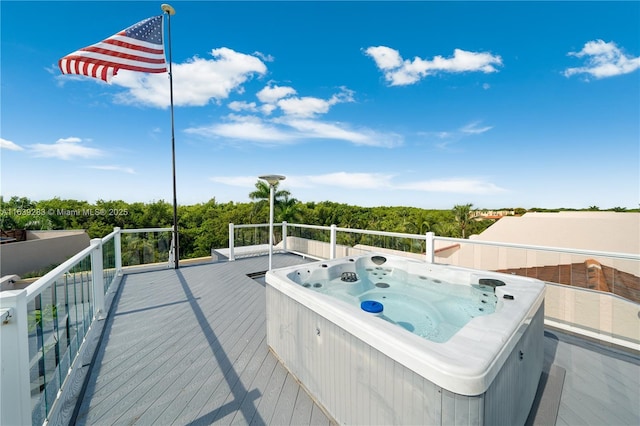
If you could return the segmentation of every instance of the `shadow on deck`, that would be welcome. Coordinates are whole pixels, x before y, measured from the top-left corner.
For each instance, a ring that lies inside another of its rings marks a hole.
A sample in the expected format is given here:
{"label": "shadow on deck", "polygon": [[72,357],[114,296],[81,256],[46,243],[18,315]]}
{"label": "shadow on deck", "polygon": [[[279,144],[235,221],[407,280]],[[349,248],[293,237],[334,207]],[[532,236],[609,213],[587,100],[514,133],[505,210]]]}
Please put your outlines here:
{"label": "shadow on deck", "polygon": [[[178,270],[171,269],[124,275],[116,294],[81,402],[75,415],[75,424],[187,424],[191,425],[219,423],[232,424],[330,424],[330,420],[266,348],[264,288],[246,274],[266,269],[266,257],[245,259],[230,263],[184,266]],[[299,257],[281,255],[274,259],[276,267],[305,262]]]}

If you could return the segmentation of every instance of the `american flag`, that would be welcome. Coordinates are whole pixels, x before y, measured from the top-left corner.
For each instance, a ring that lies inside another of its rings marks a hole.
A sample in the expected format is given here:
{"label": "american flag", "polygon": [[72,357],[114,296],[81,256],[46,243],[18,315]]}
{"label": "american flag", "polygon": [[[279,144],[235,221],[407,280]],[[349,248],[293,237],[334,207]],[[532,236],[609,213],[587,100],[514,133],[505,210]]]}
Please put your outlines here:
{"label": "american flag", "polygon": [[150,73],[162,73],[167,71],[163,41],[163,15],[146,19],[100,42],[78,50],[66,56],[59,60],[59,68],[63,74],[78,74],[101,79],[107,82],[121,69]]}

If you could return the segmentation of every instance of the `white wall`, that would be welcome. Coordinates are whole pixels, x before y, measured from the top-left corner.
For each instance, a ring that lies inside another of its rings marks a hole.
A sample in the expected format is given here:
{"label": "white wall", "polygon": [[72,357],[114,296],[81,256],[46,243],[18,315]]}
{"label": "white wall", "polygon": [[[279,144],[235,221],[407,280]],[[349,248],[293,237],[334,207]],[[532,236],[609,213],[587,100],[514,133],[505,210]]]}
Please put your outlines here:
{"label": "white wall", "polygon": [[27,231],[27,241],[9,243],[0,245],[0,276],[15,274],[21,276],[31,272],[62,263],[91,244],[90,239],[85,230],[74,230],[72,231]]}

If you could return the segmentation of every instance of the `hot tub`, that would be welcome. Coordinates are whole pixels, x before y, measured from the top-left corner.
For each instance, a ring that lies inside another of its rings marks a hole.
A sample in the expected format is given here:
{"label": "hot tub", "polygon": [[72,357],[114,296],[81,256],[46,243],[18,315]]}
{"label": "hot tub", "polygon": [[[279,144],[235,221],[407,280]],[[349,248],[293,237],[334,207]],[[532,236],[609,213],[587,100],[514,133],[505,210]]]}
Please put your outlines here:
{"label": "hot tub", "polygon": [[267,342],[271,350],[325,410],[340,424],[523,424],[526,420],[535,395],[543,364],[543,316],[544,284],[539,280],[491,272],[428,263],[385,254],[369,254],[273,270],[266,274]]}

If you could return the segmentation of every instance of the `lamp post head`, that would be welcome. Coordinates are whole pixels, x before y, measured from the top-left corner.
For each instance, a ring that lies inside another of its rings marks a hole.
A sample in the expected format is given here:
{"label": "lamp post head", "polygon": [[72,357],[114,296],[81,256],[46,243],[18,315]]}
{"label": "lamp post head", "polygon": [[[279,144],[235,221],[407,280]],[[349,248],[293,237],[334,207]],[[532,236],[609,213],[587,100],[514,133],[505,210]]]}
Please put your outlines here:
{"label": "lamp post head", "polygon": [[287,179],[285,178],[287,177],[280,175],[262,175],[264,176],[259,176],[259,178],[268,182],[270,186],[275,186],[279,181]]}
{"label": "lamp post head", "polygon": [[173,15],[175,14],[175,10],[171,5],[167,4],[163,4],[162,3],[161,8],[163,11],[164,12],[170,14],[168,15]]}

